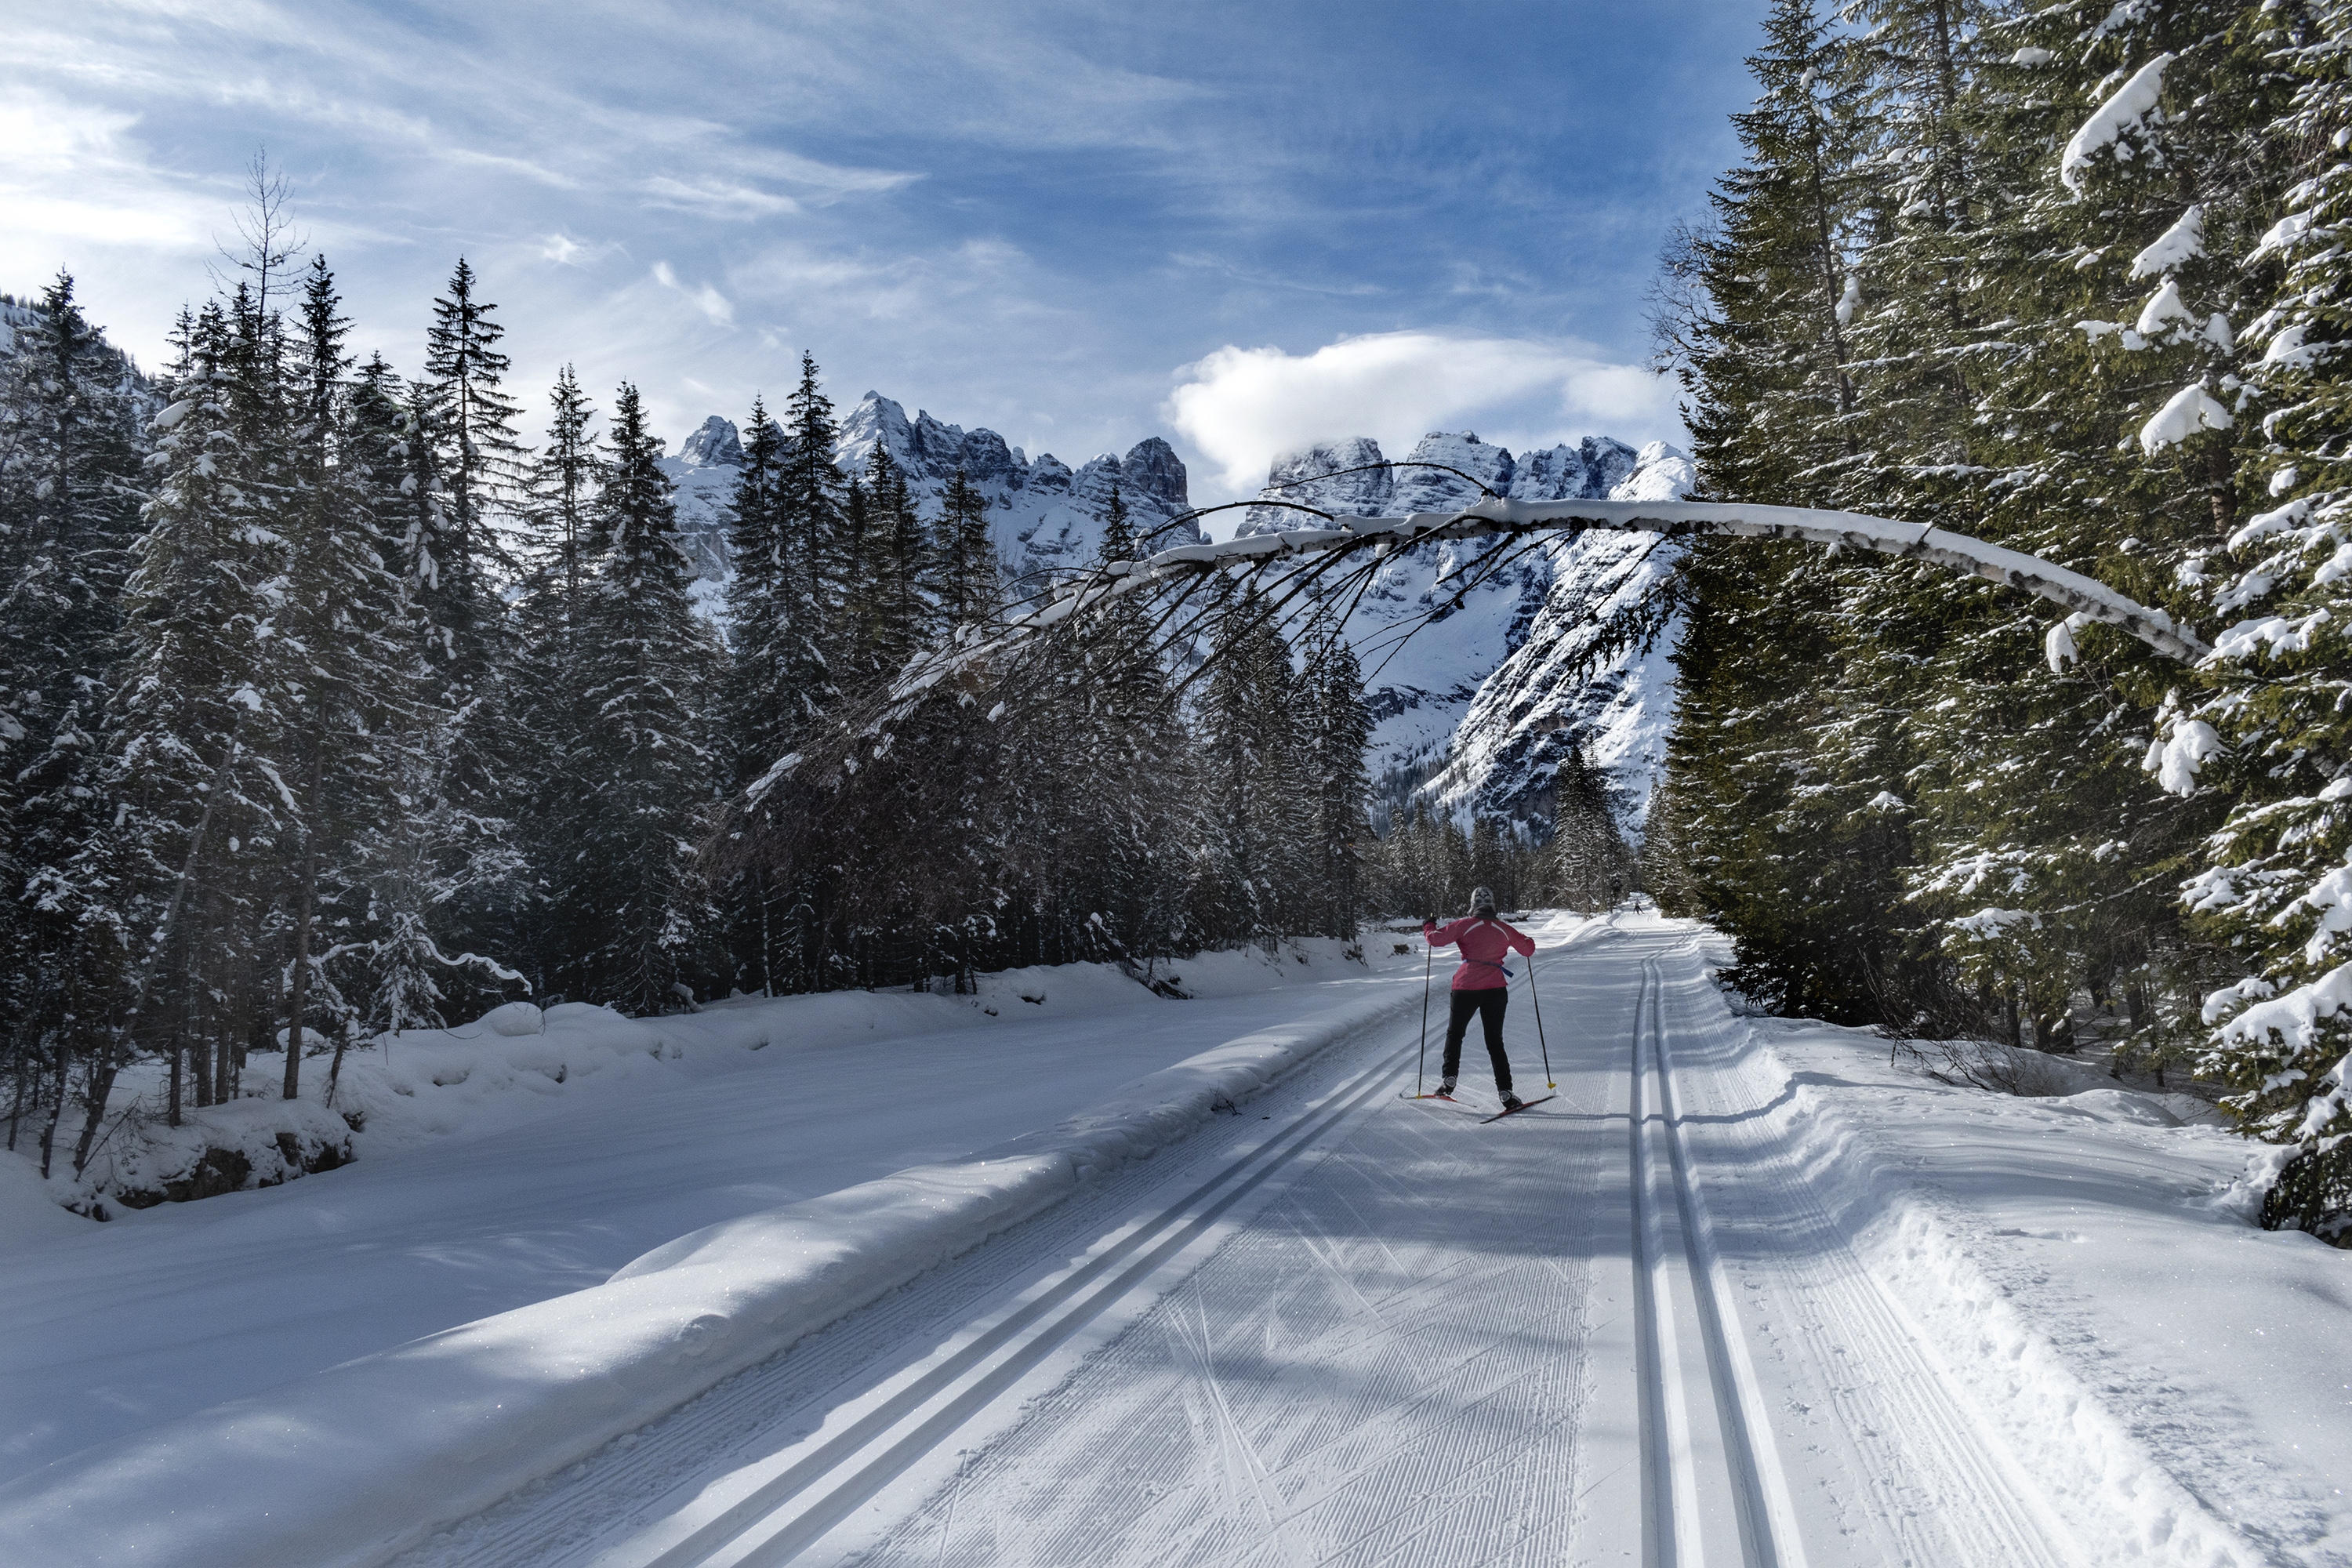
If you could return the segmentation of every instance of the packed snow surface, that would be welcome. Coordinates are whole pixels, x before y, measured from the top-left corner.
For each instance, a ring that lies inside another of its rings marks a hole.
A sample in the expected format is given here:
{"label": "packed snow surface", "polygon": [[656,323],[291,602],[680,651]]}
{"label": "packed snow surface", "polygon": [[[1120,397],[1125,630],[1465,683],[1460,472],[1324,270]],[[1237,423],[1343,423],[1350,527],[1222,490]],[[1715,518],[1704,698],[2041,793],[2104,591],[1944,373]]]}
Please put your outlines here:
{"label": "packed snow surface", "polygon": [[[2064,1059],[2015,1055],[2002,1068],[2020,1096],[1940,1081],[1934,1048],[1803,1021],[1738,1017],[1713,984],[1708,933],[1649,915],[1530,921],[1557,1100],[1483,1126],[1483,1062],[1464,1073],[1469,1104],[1415,1102],[1418,956],[1374,949],[1381,971],[1298,968],[1223,1001],[1106,1005],[1080,1026],[1116,1068],[1177,1065],[1032,1100],[1034,1135],[944,1156],[938,1118],[1001,1131],[1023,1121],[940,1068],[942,1052],[979,1052],[1031,1094],[1079,1071],[1086,1052],[1018,986],[1075,976],[1023,976],[1010,989],[1011,1022],[756,1053],[818,1074],[895,1058],[931,1069],[893,1079],[887,1116],[756,1092],[765,1067],[713,1077],[689,1121],[772,1184],[725,1194],[652,1247],[625,1203],[601,1248],[583,1241],[634,1188],[679,1168],[684,1141],[665,1128],[693,1083],[635,1096],[635,1118],[541,1117],[531,1157],[475,1166],[590,1188],[572,1231],[544,1227],[526,1239],[617,1261],[582,1268],[581,1289],[372,1357],[306,1373],[207,1339],[257,1310],[297,1347],[310,1286],[267,1268],[306,1253],[320,1276],[367,1265],[357,1218],[414,1185],[463,1215],[432,1177],[463,1140],[67,1239],[18,1238],[5,1308],[12,1428],[58,1403],[56,1381],[19,1395],[22,1373],[69,1363],[115,1399],[226,1353],[242,1401],[176,1420],[116,1415],[118,1439],[0,1487],[0,1558],[71,1563],[812,1563],[1760,1561],[1848,1565],[2340,1564],[2351,1560],[2352,1403],[2332,1370],[2352,1312],[2352,1258],[2249,1223],[2246,1147],[2197,1100],[2136,1093]],[[1543,1081],[1524,978],[1508,1036],[1523,1093]],[[451,1237],[487,1273],[534,1274],[526,1247]],[[782,1339],[838,1326],[765,1362],[743,1350],[764,1314]],[[94,1326],[71,1321],[126,1293],[142,1302]],[[218,1269],[175,1235],[213,1230]]]}
{"label": "packed snow surface", "polygon": [[[719,1004],[694,1015],[633,1020],[580,1003],[547,1009],[543,1034],[510,1036],[484,1026],[404,1034],[346,1064],[337,1109],[360,1114],[353,1164],[273,1187],[128,1212],[100,1226],[59,1209],[18,1156],[0,1167],[0,1478],[307,1373],[600,1283],[625,1263],[686,1233],[1006,1140],[1083,1110],[1132,1079],[1216,1044],[1332,1006],[1330,987],[1365,984],[1367,973],[1324,944],[1299,950],[1307,963],[1217,953],[1171,966],[1193,1000],[1168,1001],[1105,966],[1076,965],[988,976],[976,997],[861,992]],[[196,1129],[284,1116],[274,1059],[259,1058],[249,1098],[190,1118]],[[294,1114],[341,1120],[318,1103],[325,1074],[314,1069]]]}

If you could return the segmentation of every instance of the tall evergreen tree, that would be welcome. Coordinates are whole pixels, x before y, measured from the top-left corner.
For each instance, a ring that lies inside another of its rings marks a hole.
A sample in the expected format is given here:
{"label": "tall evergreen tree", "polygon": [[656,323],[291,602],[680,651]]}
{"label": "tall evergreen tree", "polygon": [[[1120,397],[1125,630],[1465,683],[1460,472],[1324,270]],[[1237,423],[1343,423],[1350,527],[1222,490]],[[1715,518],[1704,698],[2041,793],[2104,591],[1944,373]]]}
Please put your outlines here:
{"label": "tall evergreen tree", "polygon": [[193,318],[166,387],[172,403],[157,418],[158,483],[123,595],[124,658],[112,689],[110,752],[103,780],[127,934],[131,1020],[143,1037],[172,1054],[174,1109],[184,1062],[198,1106],[235,1095],[236,1071],[277,1000],[254,994],[264,962],[262,918],[269,893],[263,844],[283,805],[260,765],[271,752],[263,646],[277,606],[265,586],[276,574],[272,533],[256,525],[237,482],[247,462],[237,377],[253,364],[238,352],[229,313],[213,301]]}
{"label": "tall evergreen tree", "polygon": [[387,498],[376,470],[384,409],[370,403],[373,431],[358,427],[352,416],[346,331],[331,272],[317,256],[303,291],[290,390],[293,420],[292,492],[279,528],[285,556],[276,591],[283,605],[265,649],[267,675],[287,720],[278,761],[299,817],[299,843],[288,847],[292,933],[283,1096],[296,1098],[305,1040],[314,1005],[341,1036],[357,1019],[329,975],[313,935],[322,900],[341,905],[346,926],[361,912],[362,844],[377,824],[396,810],[397,737],[413,723],[410,685],[415,671],[404,595],[378,508]]}
{"label": "tall evergreen tree", "polygon": [[2291,101],[2264,131],[2263,147],[2285,152],[2282,192],[2258,240],[2206,247],[2212,258],[2237,263],[2239,287],[2259,292],[2238,350],[2244,391],[2230,402],[2241,454],[2240,491],[2258,506],[2212,554],[2189,563],[2205,623],[2227,627],[2193,688],[2170,700],[2147,762],[2167,789],[2229,801],[2229,816],[2191,863],[2184,892],[2200,931],[2229,962],[2215,969],[2200,1022],[2212,1026],[2199,1065],[2234,1090],[2230,1102],[2250,1131],[2293,1149],[2265,1202],[2264,1224],[2305,1230],[2341,1246],[2352,1243],[2352,1087],[2347,1083],[2352,1018],[2346,1014],[2352,852],[2352,725],[2342,699],[2352,652],[2343,631],[2352,595],[2343,575],[2343,538],[2352,497],[2352,311],[2340,284],[2352,220],[2352,9],[2330,4],[2262,13],[2242,25],[2292,89]]}
{"label": "tall evergreen tree", "polygon": [[851,567],[844,554],[846,484],[833,458],[839,433],[830,400],[823,393],[814,355],[803,353],[800,380],[787,402],[782,427],[783,441],[777,480],[778,526],[786,562],[784,634],[780,647],[782,693],[802,726],[831,708],[840,694],[832,655],[844,629]]}
{"label": "tall evergreen tree", "polygon": [[1372,730],[1359,661],[1338,620],[1327,618],[1310,630],[1309,657],[1302,687],[1307,721],[1307,781],[1314,792],[1311,879],[1322,910],[1318,934],[1352,940],[1364,907],[1363,847],[1371,838],[1365,805],[1370,785],[1363,760]]}
{"label": "tall evergreen tree", "polygon": [[512,426],[520,409],[503,389],[510,361],[499,346],[505,333],[493,304],[478,297],[476,274],[461,257],[427,330],[425,374],[415,384],[414,405],[412,590],[421,618],[444,732],[426,749],[444,762],[435,786],[442,858],[454,858],[439,878],[453,893],[442,918],[468,947],[487,951],[515,946],[524,866],[513,847],[509,815],[526,795],[508,687],[516,651],[503,586],[516,572],[502,530],[516,511],[526,458]]}
{"label": "tall evergreen tree", "polygon": [[973,627],[995,617],[1003,609],[1002,570],[986,522],[987,499],[970,483],[964,468],[959,465],[944,492],[940,529],[942,610],[950,627]]}
{"label": "tall evergreen tree", "polygon": [[713,656],[687,596],[688,569],[679,543],[670,481],[658,466],[661,444],[648,433],[638,391],[625,383],[615,398],[599,514],[611,545],[584,610],[579,729],[565,747],[562,764],[576,793],[566,820],[570,855],[552,873],[556,905],[571,919],[566,972],[582,992],[642,1013],[675,1006],[711,912],[696,857],[696,841],[716,759],[701,740],[699,716]]}
{"label": "tall evergreen tree", "polygon": [[0,363],[0,817],[6,825],[0,862],[7,896],[0,903],[0,941],[14,956],[0,987],[12,1023],[5,1045],[14,1092],[10,1140],[48,1068],[58,1098],[74,1059],[113,1061],[114,997],[108,979],[121,971],[120,889],[108,884],[100,851],[109,826],[97,784],[109,738],[104,696],[118,651],[119,598],[138,518],[142,416],[152,405],[130,363],[81,313],[69,276],[60,275],[16,330],[16,353]]}

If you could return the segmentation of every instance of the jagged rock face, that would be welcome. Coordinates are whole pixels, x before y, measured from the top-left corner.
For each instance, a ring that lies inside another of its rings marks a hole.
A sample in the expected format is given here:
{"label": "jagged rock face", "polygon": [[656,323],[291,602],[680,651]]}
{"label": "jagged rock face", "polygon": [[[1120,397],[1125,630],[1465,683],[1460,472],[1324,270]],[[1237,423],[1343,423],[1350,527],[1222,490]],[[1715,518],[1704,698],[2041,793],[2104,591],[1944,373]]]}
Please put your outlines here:
{"label": "jagged rock face", "polygon": [[[1507,540],[1432,542],[1390,558],[1349,616],[1346,630],[1362,659],[1375,726],[1370,766],[1382,808],[1395,809],[1417,795],[1440,809],[1529,817],[1548,815],[1553,775],[1574,749],[1602,769],[1623,826],[1638,837],[1673,721],[1672,626],[1656,647],[1579,672],[1599,614],[1651,590],[1673,565],[1671,548],[1648,536],[1591,535],[1559,550],[1512,554]],[[1129,510],[1133,530],[1154,549],[1202,541],[1197,523],[1174,521],[1189,508],[1187,471],[1171,446],[1156,437],[1072,468],[1049,453],[1032,459],[989,429],[964,430],[869,392],[845,418],[834,460],[846,473],[862,474],[877,443],[904,472],[919,504],[932,515],[957,468],[989,500],[992,531],[1010,579],[1029,585],[1091,565],[1099,550],[1101,515],[1116,484]],[[1442,467],[1386,468],[1377,442],[1357,437],[1280,457],[1239,530],[1251,534],[1314,525],[1311,515],[1265,502],[1289,500],[1335,515],[1383,516],[1459,510],[1486,490],[1517,499],[1671,500],[1688,493],[1696,476],[1688,458],[1659,442],[1641,449],[1601,437],[1517,456],[1469,434],[1433,432],[1416,444],[1407,461]],[[724,512],[742,456],[735,426],[713,416],[661,464],[677,484],[680,530],[707,598],[725,577]]]}
{"label": "jagged rock face", "polygon": [[717,465],[739,468],[744,459],[736,426],[723,417],[712,416],[683,443],[679,456],[682,462],[698,467]]}
{"label": "jagged rock face", "polygon": [[835,461],[847,472],[863,472],[876,444],[881,445],[908,477],[910,488],[928,510],[936,513],[940,497],[959,467],[990,501],[992,531],[1010,578],[1028,584],[1092,565],[1099,550],[1101,514],[1117,485],[1139,537],[1158,532],[1152,542],[1158,549],[1202,541],[1197,524],[1172,521],[1190,508],[1187,469],[1167,442],[1156,437],[1144,439],[1122,456],[1098,455],[1074,470],[1049,452],[1032,460],[992,431],[946,425],[922,411],[911,422],[897,402],[870,391],[844,420]]}
{"label": "jagged rock face", "polygon": [[[1378,443],[1360,437],[1339,443],[1318,443],[1307,449],[1275,459],[1262,499],[1291,501],[1339,515],[1371,517],[1395,515],[1395,476],[1391,468],[1369,467],[1384,461]],[[1313,515],[1286,507],[1262,504],[1251,506],[1236,533],[1252,534],[1320,526]],[[1340,476],[1330,479],[1318,479],[1325,474]]]}
{"label": "jagged rock face", "polygon": [[[1375,727],[1370,768],[1381,807],[1399,810],[1416,795],[1441,811],[1548,818],[1554,774],[1578,749],[1602,771],[1622,826],[1638,837],[1673,717],[1672,626],[1656,647],[1580,669],[1601,615],[1655,589],[1674,558],[1654,537],[1594,534],[1558,550],[1515,552],[1508,540],[1433,542],[1390,558],[1349,616],[1345,628],[1363,664]],[[1405,461],[1440,466],[1313,478],[1382,460],[1378,444],[1366,438],[1324,444],[1276,459],[1261,499],[1298,500],[1335,514],[1370,516],[1459,510],[1487,490],[1517,499],[1673,499],[1687,493],[1696,479],[1689,458],[1659,442],[1637,450],[1602,437],[1517,457],[1467,433],[1426,435]],[[1244,532],[1313,527],[1311,517],[1263,504],[1246,513]]]}
{"label": "jagged rock face", "polygon": [[[1166,441],[1154,436],[1139,443],[1124,456],[1103,454],[1074,470],[1049,452],[1032,460],[992,431],[946,425],[925,412],[909,420],[898,402],[869,392],[844,420],[834,459],[845,474],[864,475],[874,446],[882,445],[906,476],[919,507],[936,517],[944,490],[959,468],[990,503],[992,532],[1011,580],[1027,584],[1092,565],[1099,550],[1101,517],[1117,485],[1139,537],[1151,534],[1156,549],[1202,541],[1196,524],[1172,522],[1190,508],[1186,467]],[[674,481],[682,539],[706,596],[726,575],[726,511],[742,458],[738,429],[730,420],[713,415],[660,465]]]}

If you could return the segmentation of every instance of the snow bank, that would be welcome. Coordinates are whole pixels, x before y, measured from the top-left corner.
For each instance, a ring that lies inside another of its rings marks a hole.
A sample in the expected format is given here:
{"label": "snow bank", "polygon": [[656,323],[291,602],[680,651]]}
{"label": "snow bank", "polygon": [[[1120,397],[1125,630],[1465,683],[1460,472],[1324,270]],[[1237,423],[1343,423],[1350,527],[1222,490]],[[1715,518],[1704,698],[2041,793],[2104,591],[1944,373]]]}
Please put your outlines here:
{"label": "snow bank", "polygon": [[39,1174],[37,1163],[22,1154],[0,1149],[0,1258],[26,1247],[53,1238],[79,1233],[88,1224],[54,1203]]}
{"label": "snow bank", "polygon": [[[87,1450],[0,1487],[0,1556],[24,1568],[67,1568],[90,1563],[230,1568],[271,1562],[337,1568],[380,1563],[436,1529],[559,1468],[1072,1193],[1092,1172],[1146,1156],[1341,1040],[1420,1002],[1391,994],[1241,1037],[1145,1078],[1058,1127],[958,1163],[916,1167],[810,1202],[725,1222],[671,1242],[622,1268],[605,1284],[484,1319]],[[1263,958],[1225,953],[1179,966],[1186,987],[1266,986]],[[1002,976],[1005,995],[1041,994],[1075,978],[1059,969]]]}
{"label": "snow bank", "polygon": [[[2203,1373],[2215,1346],[2260,1324],[2283,1336],[2288,1295],[2252,1296],[2278,1283],[2236,1272],[2211,1250],[2241,1237],[2267,1240],[2227,1217],[2183,1154],[2236,1156],[2238,1141],[2211,1128],[2179,1125],[2208,1108],[2189,1099],[2122,1090],[2086,1066],[2049,1057],[2049,1098],[2028,1099],[1927,1086],[1886,1064],[1884,1043],[1863,1032],[1776,1018],[1748,1026],[1746,1098],[1772,1107],[1761,1133],[1787,1150],[1815,1192],[1836,1198],[1838,1225],[1872,1275],[1908,1317],[1910,1329],[2072,1529],[2087,1563],[2246,1568],[2272,1559],[2240,1531],[2262,1504],[2212,1485],[2216,1454],[2243,1448],[2243,1435],[2203,1434],[2191,1447],[2176,1382]],[[2119,1362],[2114,1345],[2140,1332],[2143,1310],[2159,1322],[2137,1368]],[[2080,1321],[2057,1319],[2023,1291],[2048,1285]],[[2262,1380],[2251,1376],[2221,1402],[2233,1407]],[[1744,1026],[1726,1015],[1710,1025],[1717,1035]]]}
{"label": "snow bank", "polygon": [[[120,1211],[275,1185],[358,1160],[456,1137],[496,1132],[591,1102],[622,1102],[752,1066],[751,1053],[855,1040],[876,1043],[1034,1016],[1156,1006],[1160,999],[1118,967],[1076,963],[980,974],[971,995],[848,991],[774,998],[740,996],[708,1005],[698,1013],[632,1019],[606,1006],[568,1002],[543,1010],[530,1002],[505,1003],[469,1025],[387,1035],[349,1056],[330,1098],[327,1058],[306,1060],[300,1099],[280,1099],[283,1058],[260,1057],[246,1070],[240,1098],[185,1112],[177,1129],[162,1119],[168,1087],[161,1063],[140,1063],[120,1075],[109,1110],[109,1131],[79,1181],[59,1162],[47,1191],[49,1203]],[[1197,997],[1235,996],[1294,982],[1326,979],[1345,964],[1342,942],[1304,938],[1272,954],[1252,948],[1160,963],[1154,975]]]}

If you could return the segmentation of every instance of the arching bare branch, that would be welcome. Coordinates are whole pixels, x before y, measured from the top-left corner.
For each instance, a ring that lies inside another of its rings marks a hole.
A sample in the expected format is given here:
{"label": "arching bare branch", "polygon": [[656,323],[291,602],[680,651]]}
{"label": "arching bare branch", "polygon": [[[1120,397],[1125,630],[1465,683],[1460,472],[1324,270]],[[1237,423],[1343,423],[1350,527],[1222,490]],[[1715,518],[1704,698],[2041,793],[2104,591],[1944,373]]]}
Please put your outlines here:
{"label": "arching bare branch", "polygon": [[1246,535],[1225,541],[1177,546],[1139,561],[1111,563],[1066,587],[1029,612],[940,650],[909,667],[896,690],[909,696],[977,660],[997,658],[1074,616],[1138,589],[1241,566],[1265,565],[1324,554],[1380,556],[1433,540],[1598,531],[1791,539],[1936,563],[2051,601],[2089,620],[2116,625],[2170,658],[2193,663],[2210,650],[2192,629],[2090,577],[2032,555],[1934,527],[1844,511],[1719,502],[1572,500],[1532,501],[1487,499],[1454,513],[1418,513],[1401,518],[1334,517],[1331,527]]}

